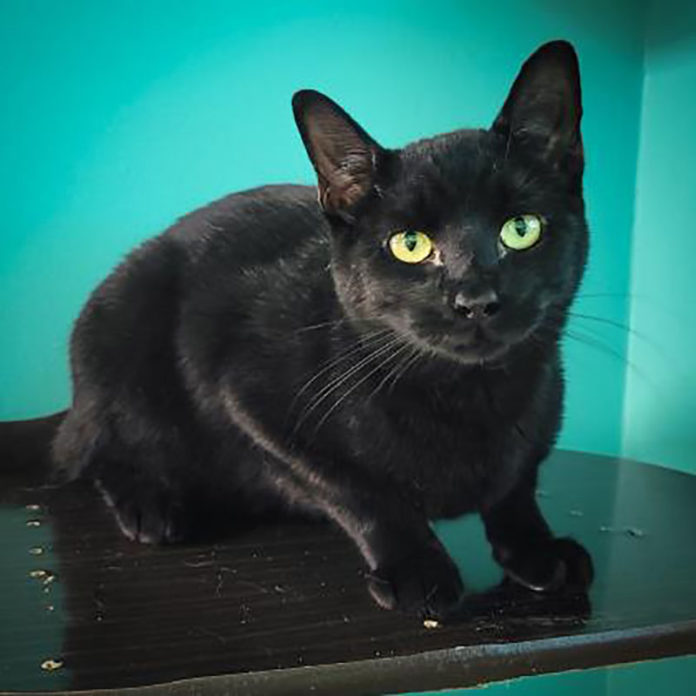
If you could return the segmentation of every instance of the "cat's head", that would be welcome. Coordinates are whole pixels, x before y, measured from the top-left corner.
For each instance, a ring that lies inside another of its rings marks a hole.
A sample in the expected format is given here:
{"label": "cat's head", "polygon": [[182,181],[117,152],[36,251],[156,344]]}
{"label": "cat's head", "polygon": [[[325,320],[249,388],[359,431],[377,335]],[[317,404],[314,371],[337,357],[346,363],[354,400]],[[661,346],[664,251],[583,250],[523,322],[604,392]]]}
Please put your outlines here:
{"label": "cat's head", "polygon": [[468,364],[496,360],[521,342],[537,340],[548,328],[559,327],[582,276],[588,246],[582,191],[583,153],[580,126],[582,112],[578,65],[573,47],[558,40],[540,47],[525,63],[491,129],[455,131],[390,151],[381,147],[333,101],[314,91],[299,91],[292,100],[296,121],[318,178],[319,199],[332,228],[332,269],[341,301],[350,315],[388,326],[413,343]]}

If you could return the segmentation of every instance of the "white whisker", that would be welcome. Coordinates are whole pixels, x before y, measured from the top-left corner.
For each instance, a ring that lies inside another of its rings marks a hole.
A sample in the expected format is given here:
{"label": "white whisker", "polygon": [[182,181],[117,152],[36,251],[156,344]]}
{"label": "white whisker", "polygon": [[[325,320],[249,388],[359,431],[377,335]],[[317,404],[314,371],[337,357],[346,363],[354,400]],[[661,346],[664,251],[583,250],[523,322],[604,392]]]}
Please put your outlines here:
{"label": "white whisker", "polygon": [[346,372],[328,383],[314,395],[313,399],[303,411],[298,419],[294,429],[296,431],[304,421],[308,418],[312,411],[334,391],[347,381],[355,373],[378,358],[402,340],[400,337],[392,337],[367,356],[363,358]]}
{"label": "white whisker", "polygon": [[[388,363],[399,355],[409,345],[406,345],[399,348],[394,351],[347,390],[331,407],[323,416],[315,427],[314,432],[316,433],[328,418],[347,397],[376,372],[384,367]],[[392,343],[390,347],[394,344]]]}

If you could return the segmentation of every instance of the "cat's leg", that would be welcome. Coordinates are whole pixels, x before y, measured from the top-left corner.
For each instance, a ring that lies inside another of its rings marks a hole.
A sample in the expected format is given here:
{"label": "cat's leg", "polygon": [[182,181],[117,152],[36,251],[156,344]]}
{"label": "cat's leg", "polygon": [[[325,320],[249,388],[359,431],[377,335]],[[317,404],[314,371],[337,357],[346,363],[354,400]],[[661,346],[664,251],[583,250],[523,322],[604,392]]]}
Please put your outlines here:
{"label": "cat's leg", "polygon": [[590,556],[580,544],[572,539],[554,537],[539,508],[535,498],[535,485],[529,479],[519,484],[502,500],[481,512],[487,536],[493,548],[493,556],[503,568],[510,579],[532,590],[546,592],[568,587],[583,589],[589,586],[593,577],[593,568]]}
{"label": "cat's leg", "polygon": [[424,513],[387,478],[381,476],[363,462],[353,461],[337,448],[333,448],[332,456],[300,447],[296,440],[291,449],[284,438],[275,437],[264,424],[247,410],[232,390],[227,390],[224,401],[229,417],[266,455],[264,459],[264,478],[268,486],[291,507],[296,507],[320,514],[336,523],[354,543],[368,566],[368,588],[376,602],[385,608],[402,610],[428,616],[439,616],[456,604],[462,592],[462,583],[456,566],[434,534]]}
{"label": "cat's leg", "polygon": [[144,455],[135,448],[130,448],[126,457],[114,458],[112,453],[105,454],[96,465],[87,472],[114,515],[122,533],[131,540],[143,543],[171,543],[185,540],[191,537],[191,520],[187,520],[187,509],[182,492],[173,477],[173,473],[162,466],[163,462]]}
{"label": "cat's leg", "polygon": [[[424,515],[386,485],[362,479],[356,474],[347,477],[344,472],[351,467],[342,467],[343,475],[335,468],[315,462],[313,468],[314,474],[311,481],[301,475],[293,477],[294,485],[301,489],[309,504],[315,507],[341,527],[357,546],[369,569],[367,576],[368,589],[376,602],[384,608],[400,610],[424,616],[440,616],[457,603],[463,589],[458,570],[442,545],[432,531]],[[288,490],[287,481],[283,487]]]}
{"label": "cat's leg", "polygon": [[186,464],[192,465],[192,459],[173,426],[165,427],[133,409],[128,415],[116,414],[105,407],[87,410],[78,408],[72,410],[61,426],[53,443],[53,456],[55,464],[70,478],[81,477],[92,481],[114,513],[121,531],[130,539],[148,543],[173,542],[184,538],[189,534],[182,472]]}
{"label": "cat's leg", "polygon": [[392,552],[383,554],[368,577],[368,588],[375,601],[385,609],[396,609],[417,614],[425,618],[441,616],[456,605],[462,594],[463,586],[456,566],[438,539],[432,534],[426,539],[413,543],[412,533],[405,529],[397,530],[393,528],[385,534],[386,529],[382,530],[382,547],[395,546],[397,536],[401,540],[411,537],[411,542],[398,554]]}

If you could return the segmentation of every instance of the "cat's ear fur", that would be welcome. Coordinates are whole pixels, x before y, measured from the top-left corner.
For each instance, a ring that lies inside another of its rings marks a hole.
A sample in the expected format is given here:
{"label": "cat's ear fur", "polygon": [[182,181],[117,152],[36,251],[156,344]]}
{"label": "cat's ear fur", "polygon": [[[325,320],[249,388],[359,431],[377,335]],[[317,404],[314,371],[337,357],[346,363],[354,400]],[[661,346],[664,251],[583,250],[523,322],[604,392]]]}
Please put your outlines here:
{"label": "cat's ear fur", "polygon": [[581,174],[583,166],[583,149],[580,128],[582,113],[581,91],[578,59],[571,44],[564,41],[553,41],[543,45],[527,59],[514,82],[503,107],[493,125],[492,130],[502,134],[510,140],[511,146],[519,142],[551,164],[572,174]]}
{"label": "cat's ear fur", "polygon": [[292,105],[296,122],[306,149],[318,177],[319,201],[326,212],[350,220],[355,207],[374,189],[378,164],[385,152],[354,120],[333,101],[321,93],[311,90],[301,90],[293,96]]}

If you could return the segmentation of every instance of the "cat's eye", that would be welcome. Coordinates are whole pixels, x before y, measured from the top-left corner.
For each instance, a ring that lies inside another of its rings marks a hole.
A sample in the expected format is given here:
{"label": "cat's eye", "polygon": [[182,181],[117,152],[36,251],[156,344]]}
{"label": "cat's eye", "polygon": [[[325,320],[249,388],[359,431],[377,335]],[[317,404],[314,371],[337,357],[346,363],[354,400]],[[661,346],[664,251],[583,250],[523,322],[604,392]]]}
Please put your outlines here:
{"label": "cat's eye", "polygon": [[532,214],[526,214],[517,216],[506,221],[501,230],[500,235],[500,239],[504,246],[513,250],[524,250],[530,248],[539,241],[541,234],[543,224],[540,216]]}
{"label": "cat's eye", "polygon": [[406,231],[397,233],[391,236],[389,240],[389,247],[392,254],[399,260],[405,263],[413,264],[420,263],[428,258],[433,252],[434,246],[432,241],[428,235],[420,231]]}

